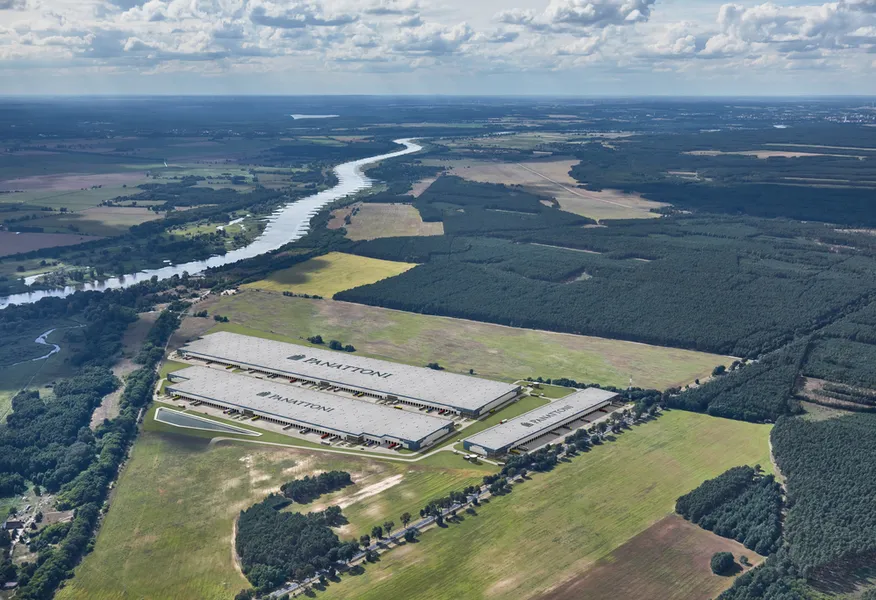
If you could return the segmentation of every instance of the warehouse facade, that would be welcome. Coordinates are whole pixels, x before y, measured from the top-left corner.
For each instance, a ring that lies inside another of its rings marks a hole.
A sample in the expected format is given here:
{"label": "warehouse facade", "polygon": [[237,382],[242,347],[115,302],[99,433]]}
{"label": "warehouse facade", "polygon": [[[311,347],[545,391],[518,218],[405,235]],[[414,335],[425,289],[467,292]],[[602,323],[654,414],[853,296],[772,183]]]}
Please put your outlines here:
{"label": "warehouse facade", "polygon": [[478,433],[464,440],[463,445],[466,450],[485,456],[502,455],[516,448],[538,440],[559,428],[583,418],[609,405],[617,397],[616,393],[596,388],[589,388],[577,392]]}
{"label": "warehouse facade", "polygon": [[218,332],[207,335],[184,346],[178,351],[182,357],[283,377],[293,382],[300,381],[316,385],[323,389],[334,388],[354,394],[422,408],[433,409],[470,418],[476,418],[513,400],[520,393],[520,386],[425,368],[406,365],[346,353],[252,337],[228,332]]}
{"label": "warehouse facade", "polygon": [[389,445],[398,444],[411,450],[417,450],[430,445],[454,431],[454,423],[450,420],[414,412],[397,410],[376,404],[281,383],[199,366],[194,366],[169,374],[165,390],[172,396],[223,410],[231,409],[303,433],[313,432],[323,435],[336,436],[355,443],[372,442]]}

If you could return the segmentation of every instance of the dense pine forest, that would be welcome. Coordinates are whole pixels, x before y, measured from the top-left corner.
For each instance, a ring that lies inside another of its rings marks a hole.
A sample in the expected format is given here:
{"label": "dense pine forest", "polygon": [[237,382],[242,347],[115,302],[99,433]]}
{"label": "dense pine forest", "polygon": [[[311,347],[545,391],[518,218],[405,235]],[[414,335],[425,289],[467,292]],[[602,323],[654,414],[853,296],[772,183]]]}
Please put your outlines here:
{"label": "dense pine forest", "polygon": [[[475,238],[447,235],[437,238],[393,238],[355,244],[347,251],[377,258],[426,262],[402,275],[338,294],[337,299],[411,311],[488,321],[508,325],[592,335],[751,357],[785,346],[799,334],[817,330],[854,309],[876,291],[876,281],[866,275],[876,270],[873,240],[856,241],[862,236],[840,233],[822,225],[719,216],[713,217],[675,217],[654,222],[622,222],[606,228],[555,228],[511,235],[497,230]],[[842,245],[858,244],[858,250],[843,250]]]}
{"label": "dense pine forest", "polygon": [[731,469],[714,479],[708,480],[688,494],[679,498],[676,504],[676,512],[700,526],[719,535],[735,539],[759,554],[767,555],[777,551],[782,531],[782,490],[772,475],[763,475],[748,465]]}
{"label": "dense pine forest", "polygon": [[876,495],[876,480],[870,458],[876,454],[876,415],[859,414],[818,420],[801,417],[781,418],[771,433],[776,462],[787,480],[788,513],[784,525],[783,547],[760,567],[738,577],[731,589],[720,596],[721,600],[808,600],[820,597],[818,592],[826,590],[846,594],[858,591],[859,587],[869,585],[865,574],[860,577],[856,570],[871,564],[876,547],[876,518],[872,509],[873,499]]}

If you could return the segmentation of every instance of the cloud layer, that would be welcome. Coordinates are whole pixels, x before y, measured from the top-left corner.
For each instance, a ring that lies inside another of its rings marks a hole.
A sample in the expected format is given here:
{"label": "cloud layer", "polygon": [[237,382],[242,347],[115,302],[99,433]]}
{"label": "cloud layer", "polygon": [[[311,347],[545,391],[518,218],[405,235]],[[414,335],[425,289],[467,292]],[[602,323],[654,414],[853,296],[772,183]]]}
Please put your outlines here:
{"label": "cloud layer", "polygon": [[645,82],[660,72],[682,78],[694,76],[748,78],[806,70],[823,72],[824,81],[872,76],[876,54],[876,0],[844,0],[819,4],[755,3],[714,5],[690,19],[675,5],[664,6],[655,0],[535,0],[483,1],[478,11],[473,3],[455,0],[0,0],[0,77],[38,73],[43,77],[79,72],[123,77],[181,73],[197,78],[259,73],[290,74],[300,81],[309,72],[317,79],[327,73],[375,74],[408,73],[422,81],[451,77],[476,79],[498,74],[561,78],[564,71]]}

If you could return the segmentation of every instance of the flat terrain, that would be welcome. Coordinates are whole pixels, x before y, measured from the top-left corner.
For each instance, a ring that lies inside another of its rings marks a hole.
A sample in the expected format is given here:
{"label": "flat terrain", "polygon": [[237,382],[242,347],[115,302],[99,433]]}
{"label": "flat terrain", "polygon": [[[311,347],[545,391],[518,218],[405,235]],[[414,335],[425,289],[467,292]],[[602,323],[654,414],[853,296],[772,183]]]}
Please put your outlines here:
{"label": "flat terrain", "polygon": [[556,199],[563,210],[598,220],[640,218],[657,218],[658,214],[650,212],[652,208],[660,208],[666,204],[646,200],[636,194],[625,194],[617,190],[589,191],[578,187],[580,183],[569,175],[570,169],[580,161],[573,159],[551,159],[551,160],[511,163],[480,160],[444,160],[424,161],[428,164],[448,167],[450,173],[473,181],[511,185],[522,185],[530,191]]}
{"label": "flat terrain", "polygon": [[416,513],[427,500],[479,480],[486,471],[446,452],[459,466],[452,469],[437,463],[413,465],[256,445],[228,443],[210,444],[206,438],[158,432],[150,416],[146,418],[146,429],[137,442],[114,495],[111,509],[101,528],[93,554],[89,554],[57,598],[99,600],[139,598],[154,600],[185,598],[204,600],[227,600],[248,584],[235,568],[232,558],[232,528],[239,511],[262,499],[286,481],[324,470],[343,469],[351,473],[356,484],[319,501],[318,509],[328,500],[345,506],[344,513],[351,523],[338,531],[341,538],[356,536],[389,518],[397,522],[402,511]]}
{"label": "flat terrain", "polygon": [[280,292],[287,291],[298,294],[318,295],[330,299],[335,293],[375,282],[398,275],[416,266],[414,264],[381,260],[342,253],[333,252],[273,273],[266,279],[242,286],[246,288],[262,289]]}
{"label": "flat terrain", "polygon": [[834,154],[791,151],[757,150],[728,152],[715,150],[702,150],[700,151],[692,151],[685,153],[696,156],[711,156],[732,155],[751,156],[759,159],[778,158],[799,158],[823,156],[828,156],[863,159],[863,156],[854,156],[846,154]]}
{"label": "flat terrain", "polygon": [[237,295],[224,297],[211,308],[211,312],[229,316],[232,322],[219,328],[248,333],[235,328],[242,326],[302,344],[304,338],[318,334],[327,340],[334,339],[354,345],[359,353],[420,366],[436,361],[450,371],[466,373],[472,368],[478,376],[511,381],[527,377],[570,378],[579,381],[626,387],[632,374],[635,386],[663,389],[706,377],[717,364],[730,364],[730,359],[717,355],[608,339],[515,328],[458,319],[424,315],[341,302],[287,297],[274,293],[246,290]]}
{"label": "flat terrain", "polygon": [[[321,598],[366,600],[393,598],[415,598],[419,600],[482,599],[521,599],[537,597],[560,583],[582,575],[631,539],[672,513],[676,498],[734,465],[759,464],[769,469],[768,426],[749,424],[674,410],[654,421],[621,434],[618,439],[557,467],[551,474],[537,474],[507,496],[494,499],[461,522],[423,535],[421,542],[383,556],[379,563],[366,568],[365,574],[331,585]],[[643,571],[659,565],[638,564]]]}
{"label": "flat terrain", "polygon": [[101,239],[100,237],[88,236],[77,234],[26,233],[19,233],[0,231],[0,256],[5,256],[37,250],[44,248],[73,245]]}
{"label": "flat terrain", "polygon": [[[363,203],[335,210],[332,214],[333,218],[327,226],[331,229],[346,228],[346,238],[356,241],[377,239],[385,237],[444,235],[443,222],[424,222],[421,217],[419,211],[411,205],[401,204]],[[351,215],[351,224],[345,224],[344,219],[346,215]],[[355,210],[355,214],[351,214]]]}
{"label": "flat terrain", "polygon": [[732,578],[717,576],[710,571],[710,559],[715,552],[730,551],[738,561],[741,556],[747,556],[752,566],[761,563],[763,558],[733,540],[720,537],[693,524],[676,515],[670,515],[634,537],[579,576],[539,596],[539,600],[578,600],[582,598],[624,600],[639,600],[645,598],[659,598],[663,600],[708,600],[717,596],[731,584]]}
{"label": "flat terrain", "polygon": [[61,231],[71,229],[83,234],[107,236],[118,235],[126,232],[131,226],[158,219],[163,217],[163,213],[157,213],[144,207],[120,207],[96,206],[76,212],[56,213],[52,216],[28,222],[28,226],[42,227],[48,231],[53,230]]}

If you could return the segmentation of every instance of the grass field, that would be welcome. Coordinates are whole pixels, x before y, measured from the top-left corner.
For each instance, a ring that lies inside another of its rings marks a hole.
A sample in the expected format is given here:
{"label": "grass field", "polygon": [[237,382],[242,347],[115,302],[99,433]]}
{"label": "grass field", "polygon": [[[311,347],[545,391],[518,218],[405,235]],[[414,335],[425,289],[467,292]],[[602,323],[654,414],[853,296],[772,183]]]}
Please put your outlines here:
{"label": "grass field", "polygon": [[28,222],[28,226],[42,227],[47,232],[64,232],[73,230],[83,234],[101,236],[110,236],[124,234],[131,226],[162,218],[164,214],[154,212],[144,207],[116,207],[99,206],[89,208],[76,212],[56,213],[49,217]]}
{"label": "grass field", "polygon": [[[319,598],[364,600],[394,598],[414,598],[421,600],[532,598],[581,574],[632,538],[672,513],[677,497],[733,466],[758,463],[769,470],[768,427],[676,411],[621,435],[618,439],[560,466],[548,474],[539,474],[504,497],[494,499],[460,523],[426,533],[419,543],[385,554],[379,563],[368,567],[364,574],[332,585]],[[650,565],[639,563],[636,567],[646,570]]]}
{"label": "grass field", "polygon": [[22,233],[0,231],[0,257],[52,247],[73,245],[98,240],[99,237],[86,236],[79,234]]}
{"label": "grass field", "polygon": [[282,340],[302,343],[304,338],[319,334],[326,340],[335,339],[354,345],[359,353],[404,363],[422,366],[434,361],[451,371],[465,373],[472,367],[479,376],[510,381],[528,377],[566,377],[581,381],[626,387],[632,374],[635,386],[663,389],[708,376],[716,365],[731,363],[729,358],[710,354],[600,338],[512,328],[463,320],[410,313],[347,303],[293,298],[257,290],[248,290],[236,295],[224,297],[211,308],[211,313],[230,316],[231,323],[218,328],[252,334],[255,329]]}
{"label": "grass field", "polygon": [[300,294],[317,295],[328,298],[341,291],[369,284],[398,275],[416,266],[414,264],[381,260],[342,253],[332,252],[286,269],[272,273],[267,279],[249,284],[242,287],[278,291],[287,291]]}
{"label": "grass field", "polygon": [[731,578],[715,575],[710,570],[710,557],[717,552],[732,552],[738,563],[740,556],[746,556],[754,567],[763,559],[734,540],[720,537],[693,524],[676,515],[670,515],[634,537],[579,576],[539,596],[539,600],[576,600],[583,598],[626,600],[637,600],[645,598],[658,598],[662,600],[708,600],[717,596],[731,583]]}
{"label": "grass field", "polygon": [[515,163],[474,160],[448,160],[440,159],[426,163],[447,167],[450,173],[473,181],[523,186],[535,193],[556,199],[563,210],[592,218],[598,221],[609,219],[624,219],[657,218],[658,214],[650,212],[652,208],[658,208],[666,204],[646,200],[636,194],[625,194],[617,190],[589,191],[578,187],[580,183],[569,175],[570,169],[580,161],[573,159],[556,159]]}
{"label": "grass field", "polygon": [[[411,205],[401,204],[364,203],[338,209],[332,212],[332,219],[327,226],[331,229],[346,228],[346,237],[354,241],[369,240],[385,237],[444,235],[443,222],[424,222],[421,217],[419,211]],[[351,222],[348,226],[343,220],[355,210],[355,214],[351,216]]]}
{"label": "grass field", "polygon": [[[149,418],[113,496],[111,508],[101,528],[94,551],[76,570],[76,575],[56,598],[99,600],[187,598],[209,600],[227,600],[247,585],[232,563],[232,524],[239,511],[259,501],[286,481],[321,470],[344,469],[352,474],[356,484],[328,497],[329,501],[355,501],[343,510],[350,523],[339,531],[341,538],[356,535],[389,518],[398,523],[400,514],[406,510],[415,514],[426,500],[481,479],[487,468],[471,465],[449,453],[442,453],[459,460],[457,468],[447,468],[439,464],[406,464],[246,444],[224,443],[210,446],[207,439],[169,434],[157,429]],[[367,495],[375,489],[384,489],[380,494]]]}

